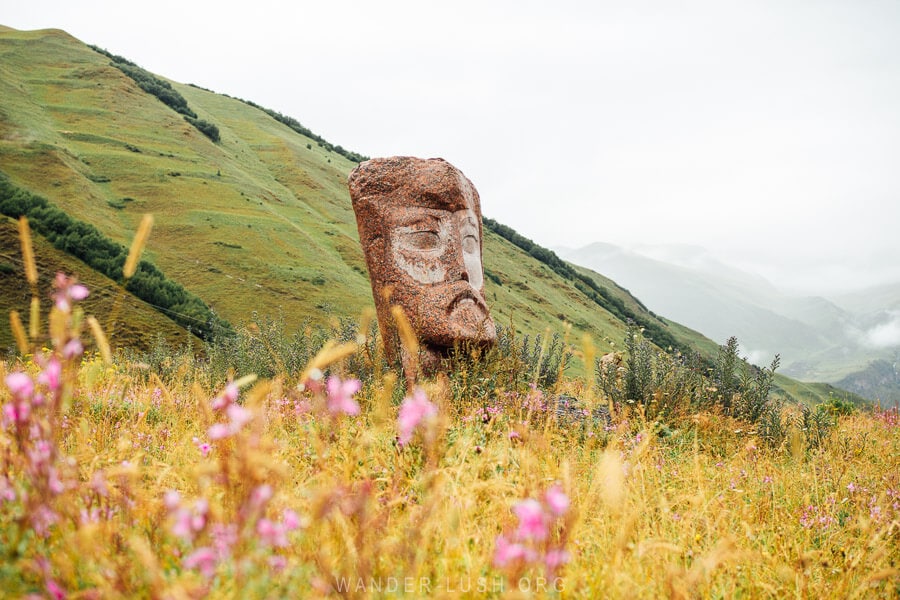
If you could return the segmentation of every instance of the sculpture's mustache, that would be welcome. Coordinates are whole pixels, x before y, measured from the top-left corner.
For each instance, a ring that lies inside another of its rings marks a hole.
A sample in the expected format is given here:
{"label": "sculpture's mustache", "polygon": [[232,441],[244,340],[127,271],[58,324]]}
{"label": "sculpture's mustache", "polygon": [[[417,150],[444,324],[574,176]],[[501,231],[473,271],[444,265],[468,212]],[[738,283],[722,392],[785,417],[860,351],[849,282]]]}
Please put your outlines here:
{"label": "sculpture's mustache", "polygon": [[471,301],[482,311],[486,314],[488,310],[485,302],[478,291],[469,283],[465,281],[461,281],[451,284],[451,290],[447,293],[452,299],[447,308],[447,314],[451,313],[464,302]]}

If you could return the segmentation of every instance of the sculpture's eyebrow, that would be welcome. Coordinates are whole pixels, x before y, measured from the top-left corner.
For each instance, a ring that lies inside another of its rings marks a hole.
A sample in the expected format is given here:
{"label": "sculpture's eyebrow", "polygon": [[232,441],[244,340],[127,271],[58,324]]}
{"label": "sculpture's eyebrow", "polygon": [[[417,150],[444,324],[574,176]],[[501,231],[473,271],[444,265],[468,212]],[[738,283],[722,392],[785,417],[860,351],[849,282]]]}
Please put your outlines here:
{"label": "sculpture's eyebrow", "polygon": [[477,229],[478,224],[476,220],[471,214],[467,214],[464,220],[464,224],[467,224]]}
{"label": "sculpture's eyebrow", "polygon": [[436,227],[439,223],[440,220],[433,215],[429,214],[417,214],[415,215],[403,220],[400,225],[408,227]]}

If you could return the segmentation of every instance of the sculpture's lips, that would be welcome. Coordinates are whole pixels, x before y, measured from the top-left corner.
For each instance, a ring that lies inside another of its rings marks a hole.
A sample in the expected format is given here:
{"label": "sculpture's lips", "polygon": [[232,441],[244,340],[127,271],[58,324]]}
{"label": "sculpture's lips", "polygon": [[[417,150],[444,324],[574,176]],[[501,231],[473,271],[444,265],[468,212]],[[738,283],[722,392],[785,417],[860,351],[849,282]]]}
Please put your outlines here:
{"label": "sculpture's lips", "polygon": [[479,294],[469,287],[456,295],[447,310],[448,314],[452,313],[460,309],[477,309],[487,313],[487,308],[484,302],[481,298]]}

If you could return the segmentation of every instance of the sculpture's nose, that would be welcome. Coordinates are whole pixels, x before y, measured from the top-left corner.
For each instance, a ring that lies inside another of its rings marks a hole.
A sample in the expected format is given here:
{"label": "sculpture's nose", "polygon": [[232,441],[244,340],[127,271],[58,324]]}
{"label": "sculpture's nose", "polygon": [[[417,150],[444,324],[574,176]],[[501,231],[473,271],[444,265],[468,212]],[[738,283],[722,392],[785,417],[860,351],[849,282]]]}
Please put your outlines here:
{"label": "sculpture's nose", "polygon": [[464,256],[461,237],[459,231],[454,231],[452,237],[452,242],[450,245],[448,258],[452,265],[452,281],[463,281],[470,282],[470,275],[468,271],[468,267]]}

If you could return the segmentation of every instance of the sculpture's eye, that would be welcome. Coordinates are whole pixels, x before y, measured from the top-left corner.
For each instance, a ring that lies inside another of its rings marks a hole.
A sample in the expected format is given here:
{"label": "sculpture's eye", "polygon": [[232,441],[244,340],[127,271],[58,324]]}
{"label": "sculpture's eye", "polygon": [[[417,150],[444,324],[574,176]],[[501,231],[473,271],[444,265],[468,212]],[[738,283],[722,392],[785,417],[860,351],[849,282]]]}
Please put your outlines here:
{"label": "sculpture's eye", "polygon": [[406,233],[403,238],[405,247],[412,249],[425,251],[438,249],[440,245],[440,238],[437,232],[432,230],[419,230]]}
{"label": "sculpture's eye", "polygon": [[479,247],[478,238],[473,235],[464,235],[462,242],[463,251],[467,253],[476,253],[479,251]]}

